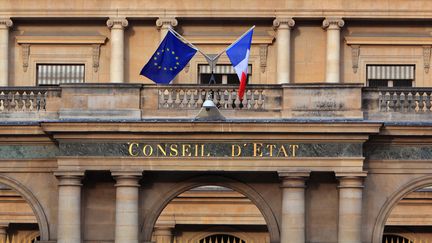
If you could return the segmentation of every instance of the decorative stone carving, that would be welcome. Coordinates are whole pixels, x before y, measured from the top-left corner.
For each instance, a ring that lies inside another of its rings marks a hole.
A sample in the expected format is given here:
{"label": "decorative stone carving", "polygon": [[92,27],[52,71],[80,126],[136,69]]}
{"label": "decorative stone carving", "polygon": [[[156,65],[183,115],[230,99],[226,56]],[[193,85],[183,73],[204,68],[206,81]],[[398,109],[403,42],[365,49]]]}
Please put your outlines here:
{"label": "decorative stone carving", "polygon": [[352,60],[352,64],[353,72],[357,74],[358,66],[360,51],[360,45],[351,45]]}
{"label": "decorative stone carving", "polygon": [[190,62],[188,62],[184,69],[185,73],[188,73],[189,71],[190,66]]}
{"label": "decorative stone carving", "polygon": [[264,44],[263,44],[261,45],[260,46],[260,53],[259,51],[260,57],[260,64],[261,72],[264,73],[266,69],[267,63],[267,55],[268,45]]}
{"label": "decorative stone carving", "polygon": [[23,44],[21,45],[22,49],[22,53],[23,67],[23,71],[26,72],[27,72],[28,66],[29,57],[30,53],[30,44]]}
{"label": "decorative stone carving", "polygon": [[156,25],[158,28],[158,29],[170,27],[174,27],[178,25],[178,22],[176,18],[169,18],[161,17],[163,18],[158,18],[156,21]]}
{"label": "decorative stone carving", "polygon": [[98,72],[99,65],[100,49],[100,45],[95,44],[95,45],[92,46],[92,52],[93,68],[94,72]]}
{"label": "decorative stone carving", "polygon": [[423,55],[424,67],[425,73],[428,73],[430,68],[431,49],[431,46],[423,46]]}
{"label": "decorative stone carving", "polygon": [[338,30],[344,26],[344,20],[341,18],[327,18],[323,20],[322,27],[325,29],[336,29]]}
{"label": "decorative stone carving", "polygon": [[117,18],[109,18],[106,23],[109,28],[113,29],[123,29],[127,27],[128,26],[128,22],[126,18],[119,18],[115,17]]}
{"label": "decorative stone carving", "polygon": [[295,22],[294,19],[290,18],[276,18],[273,22],[273,27],[275,30],[281,28],[286,28],[291,29],[295,26]]}
{"label": "decorative stone carving", "polygon": [[13,26],[13,23],[11,19],[7,18],[0,18],[0,28],[3,29],[7,29]]}

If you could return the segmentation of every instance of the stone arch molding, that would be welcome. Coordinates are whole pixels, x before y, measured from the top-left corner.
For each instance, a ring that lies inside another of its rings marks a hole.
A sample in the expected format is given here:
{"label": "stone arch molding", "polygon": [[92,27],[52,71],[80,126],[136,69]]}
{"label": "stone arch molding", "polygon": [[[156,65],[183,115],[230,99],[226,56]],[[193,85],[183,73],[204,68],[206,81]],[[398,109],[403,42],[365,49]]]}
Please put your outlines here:
{"label": "stone arch molding", "polygon": [[373,229],[372,236],[372,243],[381,243],[385,224],[392,211],[399,201],[409,193],[418,189],[424,188],[424,187],[432,185],[432,176],[428,175],[428,176],[421,177],[413,180],[405,184],[397,191],[392,194],[386,201],[380,211],[377,218]]}
{"label": "stone arch molding", "polygon": [[49,241],[49,228],[47,219],[43,208],[33,193],[22,184],[16,180],[12,178],[5,175],[0,174],[0,184],[3,184],[9,187],[19,193],[30,206],[32,210],[35,215],[39,226],[40,236],[42,241]]}
{"label": "stone arch molding", "polygon": [[164,198],[160,201],[152,205],[151,209],[144,222],[142,230],[144,241],[150,241],[154,226],[159,216],[167,205],[176,197],[182,193],[196,187],[209,185],[213,185],[226,187],[236,191],[244,195],[250,199],[260,211],[266,222],[270,237],[270,243],[280,243],[280,236],[278,223],[272,209],[261,195],[251,187],[245,183],[222,176],[211,176],[199,176],[176,184],[176,186],[166,193]]}

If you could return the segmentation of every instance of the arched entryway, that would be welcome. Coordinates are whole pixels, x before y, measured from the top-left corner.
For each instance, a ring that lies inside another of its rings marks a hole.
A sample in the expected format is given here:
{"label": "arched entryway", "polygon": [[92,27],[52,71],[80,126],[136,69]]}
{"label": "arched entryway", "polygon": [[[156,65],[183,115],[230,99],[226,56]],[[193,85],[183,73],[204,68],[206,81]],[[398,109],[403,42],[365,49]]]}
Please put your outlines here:
{"label": "arched entryway", "polygon": [[[164,199],[151,207],[150,213],[144,221],[143,234],[143,238],[149,242],[152,238],[157,220],[158,222],[158,235],[168,234],[172,225],[167,224],[166,227],[158,221],[159,217],[164,209],[174,200],[183,195],[189,193],[194,190],[202,188],[208,189],[208,186],[225,190],[229,190],[232,195],[236,194],[238,198],[242,196],[242,200],[248,200],[250,205],[254,206],[262,219],[261,226],[264,225],[268,240],[263,242],[279,242],[279,227],[274,214],[267,202],[260,194],[251,187],[244,183],[220,176],[206,176],[204,177],[195,177],[189,180],[177,183],[175,187],[168,193]],[[207,228],[227,226],[233,227],[233,225],[226,223],[220,224],[213,222],[207,225]],[[245,229],[242,228],[235,232],[241,232]],[[200,228],[199,231],[204,231],[208,229]],[[257,226],[258,231],[262,230]],[[224,233],[224,231],[220,231],[220,233]]]}
{"label": "arched entryway", "polygon": [[384,242],[394,236],[402,237],[410,242],[419,242],[432,241],[432,213],[432,176],[427,176],[415,179],[401,187],[399,191],[393,193],[388,199],[380,211],[375,224],[373,234],[373,243],[379,243]]}

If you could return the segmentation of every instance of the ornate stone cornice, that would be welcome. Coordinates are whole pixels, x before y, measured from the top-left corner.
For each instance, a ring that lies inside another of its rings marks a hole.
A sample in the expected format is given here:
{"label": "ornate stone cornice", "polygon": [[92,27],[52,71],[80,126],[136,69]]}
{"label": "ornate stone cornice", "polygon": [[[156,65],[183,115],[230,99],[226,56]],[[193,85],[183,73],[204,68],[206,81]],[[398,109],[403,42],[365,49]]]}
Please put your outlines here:
{"label": "ornate stone cornice", "polygon": [[338,30],[344,26],[344,20],[341,18],[327,18],[323,20],[322,27],[325,29],[336,29]]}
{"label": "ornate stone cornice", "polygon": [[158,28],[159,29],[164,28],[169,26],[174,27],[178,25],[178,22],[176,18],[170,17],[171,18],[161,17],[163,18],[158,18],[156,21],[156,25]]}
{"label": "ornate stone cornice", "polygon": [[114,29],[123,29],[127,27],[128,26],[128,22],[126,18],[120,18],[116,17],[114,18],[109,18],[106,23],[109,28]]}
{"label": "ornate stone cornice", "polygon": [[7,29],[13,26],[13,23],[11,19],[7,18],[0,18],[0,29]]}
{"label": "ornate stone cornice", "polygon": [[295,26],[295,22],[294,19],[290,18],[275,18],[273,22],[273,28],[276,29],[291,29]]}

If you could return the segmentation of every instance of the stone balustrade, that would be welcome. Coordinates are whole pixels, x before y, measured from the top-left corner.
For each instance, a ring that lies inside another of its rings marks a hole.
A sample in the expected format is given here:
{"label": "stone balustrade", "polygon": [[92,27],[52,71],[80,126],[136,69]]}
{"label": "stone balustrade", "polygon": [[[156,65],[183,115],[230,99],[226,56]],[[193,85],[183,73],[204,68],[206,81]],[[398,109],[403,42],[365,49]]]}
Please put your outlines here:
{"label": "stone balustrade", "polygon": [[26,118],[24,119],[32,118],[31,114],[39,114],[33,117],[41,118],[42,112],[47,119],[52,115],[50,111],[57,110],[56,105],[52,101],[60,99],[60,88],[46,87],[2,87],[0,90],[0,116],[6,118],[15,119]]}
{"label": "stone balustrade", "polygon": [[205,100],[209,97],[219,109],[224,110],[242,109],[251,110],[265,110],[266,93],[264,87],[252,87],[246,91],[243,100],[240,100],[237,93],[237,88],[230,86],[211,86],[205,87],[201,86],[175,87],[170,86],[159,88],[159,103],[158,107],[161,109],[197,109],[201,108]]}
{"label": "stone balustrade", "polygon": [[365,119],[372,120],[397,121],[417,121],[419,122],[429,120],[432,118],[432,88],[422,88],[406,87],[400,88],[395,87],[391,88],[363,88],[363,109],[365,112]]}
{"label": "stone balustrade", "polygon": [[430,113],[432,105],[431,102],[432,89],[398,89],[394,90],[379,90],[379,105],[380,111],[385,112],[403,112],[426,113]]}
{"label": "stone balustrade", "polygon": [[432,119],[432,88],[367,88],[357,84],[317,84],[248,85],[243,101],[237,97],[237,86],[221,85],[173,85],[111,84],[69,84],[58,87],[0,87],[0,118],[4,121],[32,121],[65,119],[82,120],[132,120],[136,121],[150,119],[191,119],[195,118],[207,97],[211,98],[226,119],[360,119],[375,121],[424,121]]}

